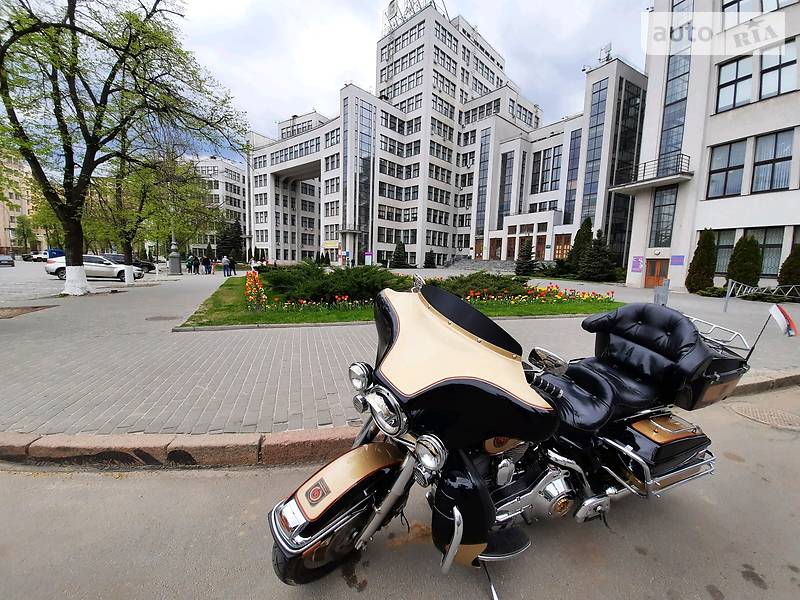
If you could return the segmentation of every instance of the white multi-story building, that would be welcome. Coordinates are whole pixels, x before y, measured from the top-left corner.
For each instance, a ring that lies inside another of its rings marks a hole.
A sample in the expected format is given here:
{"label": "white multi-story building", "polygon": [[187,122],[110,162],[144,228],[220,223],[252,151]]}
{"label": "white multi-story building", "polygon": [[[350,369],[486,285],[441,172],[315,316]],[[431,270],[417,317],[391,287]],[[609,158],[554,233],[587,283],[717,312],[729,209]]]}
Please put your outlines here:
{"label": "white multi-story building", "polygon": [[[226,221],[230,222],[239,221],[244,233],[248,223],[248,202],[247,198],[248,184],[245,166],[227,159],[213,156],[201,159],[195,164],[198,174],[205,178],[210,204],[219,207]],[[188,245],[188,253],[198,255],[204,255],[209,243],[216,256],[217,232],[211,231],[202,234]]]}
{"label": "white multi-story building", "polygon": [[[404,242],[410,264],[422,264],[426,252],[433,251],[438,265],[460,257],[480,257],[492,218],[486,216],[497,209],[493,182],[497,167],[486,167],[482,181],[478,171],[480,148],[492,154],[491,162],[496,162],[501,138],[527,134],[539,126],[540,108],[523,97],[505,73],[505,59],[462,17],[450,19],[432,2],[416,2],[417,9],[391,15],[387,31],[377,44],[376,77],[377,96],[351,84],[340,90],[340,115],[330,120],[314,112],[279,123],[280,140],[255,136],[250,164],[252,171],[252,216],[248,231],[251,248],[265,252],[270,260],[298,260],[322,249],[333,261],[358,263],[387,261],[399,240]],[[315,213],[303,214],[302,185],[316,185]],[[317,237],[311,245],[312,229],[305,233],[304,225],[314,224]],[[479,133],[488,127],[493,133],[482,138]]]}
{"label": "white multi-story building", "polygon": [[627,285],[653,287],[668,278],[674,288],[683,288],[699,232],[708,227],[716,232],[718,284],[724,280],[733,246],[745,234],[757,238],[763,252],[762,285],[773,285],[780,266],[800,239],[800,77],[797,57],[800,40],[800,3],[796,0],[655,0],[655,14],[666,13],[673,40],[668,51],[658,52],[652,35],[645,68],[649,79],[641,158],[631,181],[613,189],[635,196],[634,221],[627,277]]}

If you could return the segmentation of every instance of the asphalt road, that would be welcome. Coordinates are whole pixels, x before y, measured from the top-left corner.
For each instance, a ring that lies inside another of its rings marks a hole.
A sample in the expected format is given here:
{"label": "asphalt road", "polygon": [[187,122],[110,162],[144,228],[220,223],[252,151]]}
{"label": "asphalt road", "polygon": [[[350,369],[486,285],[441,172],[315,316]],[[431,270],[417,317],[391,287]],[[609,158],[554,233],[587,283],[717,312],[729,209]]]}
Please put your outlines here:
{"label": "asphalt road", "polygon": [[[5,466],[0,471],[0,593],[3,600],[65,598],[259,598],[333,599],[357,596],[372,598],[488,598],[484,574],[456,567],[447,577],[438,572],[439,556],[428,540],[429,512],[417,488],[407,513],[412,526],[411,535],[398,522],[379,534],[359,562],[305,588],[286,588],[275,579],[270,562],[271,541],[265,519],[267,509],[312,473],[313,468],[179,471],[99,471]],[[491,567],[500,598],[589,598],[690,600],[797,599],[800,595],[800,433],[779,430],[745,419],[719,405],[691,415],[713,439],[718,458],[718,474],[679,489],[660,500],[647,501],[631,498],[616,503],[609,517],[610,531],[598,523],[578,524],[568,519],[529,527],[534,547],[521,558]],[[746,401],[798,412],[800,387]]]}

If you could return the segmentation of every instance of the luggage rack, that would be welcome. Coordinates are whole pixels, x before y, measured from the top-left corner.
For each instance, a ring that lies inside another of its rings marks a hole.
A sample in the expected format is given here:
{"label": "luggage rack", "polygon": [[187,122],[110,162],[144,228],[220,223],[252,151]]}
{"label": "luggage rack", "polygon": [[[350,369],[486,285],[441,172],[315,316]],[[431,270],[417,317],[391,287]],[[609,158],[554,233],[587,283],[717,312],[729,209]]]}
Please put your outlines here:
{"label": "luggage rack", "polygon": [[732,351],[736,350],[748,352],[752,349],[745,338],[741,333],[723,326],[688,315],[686,316],[695,326],[702,337],[707,341],[725,348]]}
{"label": "luggage rack", "polygon": [[601,466],[612,478],[630,492],[642,498],[659,497],[663,494],[693,480],[704,476],[714,474],[716,457],[709,450],[705,450],[688,464],[659,477],[653,477],[648,464],[628,447],[604,437],[598,438],[611,449],[616,450],[637,463],[642,469],[644,476],[643,489],[626,481],[606,465]]}

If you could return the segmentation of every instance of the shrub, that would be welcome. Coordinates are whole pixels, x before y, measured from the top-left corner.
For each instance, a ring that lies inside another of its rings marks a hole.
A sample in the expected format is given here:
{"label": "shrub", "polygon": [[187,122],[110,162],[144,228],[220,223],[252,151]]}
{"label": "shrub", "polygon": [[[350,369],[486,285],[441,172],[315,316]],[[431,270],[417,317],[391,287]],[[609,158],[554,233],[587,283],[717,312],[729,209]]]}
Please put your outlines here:
{"label": "shrub", "polygon": [[601,230],[598,230],[596,239],[592,240],[591,245],[581,258],[578,271],[578,276],[582,279],[590,281],[610,281],[616,278],[616,267],[611,252],[606,243]]}
{"label": "shrub", "polygon": [[800,285],[800,245],[795,245],[781,268],[778,277],[778,285]]}
{"label": "shrub", "polygon": [[409,290],[412,284],[410,278],[393,274],[389,271],[377,266],[363,266],[345,269],[334,269],[330,272],[311,261],[285,267],[265,266],[256,268],[272,295],[278,295],[282,300],[291,301],[335,302],[337,297],[347,296],[351,301],[372,301],[379,291],[388,288],[402,291]]}
{"label": "shrub", "polygon": [[435,255],[433,251],[426,252],[423,267],[424,269],[436,268]]}
{"label": "shrub", "polygon": [[717,256],[716,243],[713,231],[710,229],[705,229],[700,234],[695,252],[689,267],[685,284],[688,291],[693,293],[713,287]]}
{"label": "shrub", "polygon": [[398,241],[393,252],[390,265],[393,268],[409,268],[410,265],[407,262],[405,246],[402,241]]}
{"label": "shrub", "polygon": [[762,265],[762,254],[758,243],[755,238],[748,236],[744,236],[735,244],[729,263],[727,276],[729,280],[739,282],[751,286],[758,286]]}
{"label": "shrub", "polygon": [[726,288],[720,287],[716,287],[710,286],[710,287],[696,291],[695,293],[700,296],[716,298],[721,298],[726,296],[727,292]]}
{"label": "shrub", "polygon": [[529,276],[533,275],[536,269],[536,262],[532,257],[532,242],[530,238],[524,238],[521,243],[518,257],[515,263],[515,274],[519,276]]}
{"label": "shrub", "polygon": [[518,278],[512,276],[491,274],[485,271],[481,271],[467,275],[455,276],[444,279],[428,279],[426,283],[437,286],[462,298],[470,297],[470,292],[479,292],[485,296],[518,295],[525,294],[527,289],[526,285],[527,277]]}
{"label": "shrub", "polygon": [[580,228],[575,237],[572,248],[567,258],[565,265],[571,272],[576,273],[579,271],[581,261],[585,253],[591,248],[592,240],[592,223],[591,219],[587,217],[582,223]]}

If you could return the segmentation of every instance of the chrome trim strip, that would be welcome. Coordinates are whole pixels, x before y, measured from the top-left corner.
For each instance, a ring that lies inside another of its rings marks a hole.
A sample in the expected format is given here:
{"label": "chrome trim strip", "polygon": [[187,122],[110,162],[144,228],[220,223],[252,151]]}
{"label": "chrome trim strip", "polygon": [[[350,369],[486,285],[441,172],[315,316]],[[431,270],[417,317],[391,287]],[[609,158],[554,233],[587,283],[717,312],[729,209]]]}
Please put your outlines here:
{"label": "chrome trim strip", "polygon": [[514,553],[497,557],[493,556],[489,556],[482,554],[478,556],[478,560],[482,562],[500,562],[513,559],[520,555],[526,551],[530,548],[532,544],[530,540],[528,540],[526,545],[522,548],[514,552]]}
{"label": "chrome trim strip", "polygon": [[[715,457],[711,451],[706,450],[693,462],[663,475],[653,478],[649,467],[645,461],[628,448],[608,438],[600,437],[598,439],[610,448],[618,451],[637,463],[642,469],[645,479],[643,483],[645,487],[644,492],[635,488],[625,481],[610,468],[604,465],[601,467],[616,481],[629,491],[643,498],[654,496],[659,497],[665,492],[703,476],[713,474],[715,470]],[[697,468],[702,470],[678,481],[661,486],[662,482]]]}
{"label": "chrome trim strip", "polygon": [[581,477],[583,484],[585,493],[587,498],[593,496],[594,492],[583,469],[573,460],[563,456],[551,449],[547,449],[547,454],[548,458],[551,462],[576,472]]}
{"label": "chrome trim strip", "polygon": [[409,453],[404,460],[402,468],[393,486],[379,506],[375,508],[374,513],[357,540],[355,546],[356,551],[362,549],[379,528],[400,497],[406,493],[407,487],[413,476],[417,462],[416,458],[413,454]]}
{"label": "chrome trim strip", "polygon": [[370,414],[364,423],[361,429],[355,439],[352,448],[354,449],[373,440],[374,438],[380,431],[371,414]]}
{"label": "chrome trim strip", "polygon": [[453,512],[454,530],[449,547],[441,562],[441,570],[443,574],[447,574],[451,567],[457,553],[460,547],[463,534],[463,518],[457,506],[453,506]]}

